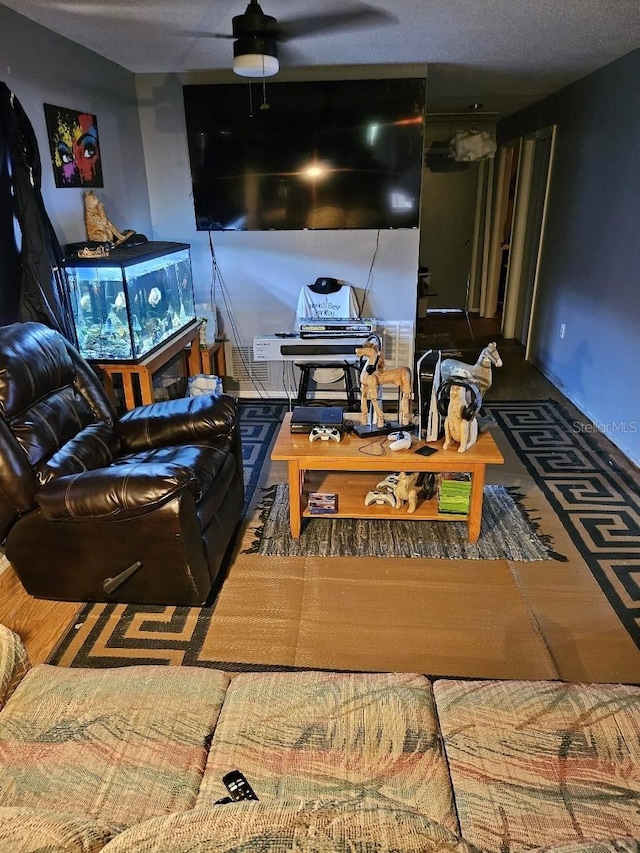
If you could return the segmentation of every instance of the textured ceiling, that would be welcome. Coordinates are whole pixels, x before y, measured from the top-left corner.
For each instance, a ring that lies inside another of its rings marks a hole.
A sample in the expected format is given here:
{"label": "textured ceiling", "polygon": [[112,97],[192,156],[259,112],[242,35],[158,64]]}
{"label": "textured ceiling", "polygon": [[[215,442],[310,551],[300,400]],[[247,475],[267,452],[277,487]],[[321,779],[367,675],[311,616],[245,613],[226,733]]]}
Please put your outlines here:
{"label": "textured ceiling", "polygon": [[[484,111],[508,115],[640,47],[640,0],[419,0],[261,0],[264,13],[275,16],[286,31],[288,21],[296,20],[298,35],[283,44],[280,52],[282,77],[314,66],[349,67],[352,77],[361,69],[385,71],[383,67],[405,65],[428,68],[428,111],[461,112],[472,102],[482,102]],[[135,72],[177,72],[228,69],[232,61],[232,41],[213,34],[231,32],[231,16],[244,12],[247,0],[25,0],[4,0],[7,7]],[[320,34],[304,35],[304,20],[333,13],[346,15],[341,25]],[[362,11],[368,12],[363,25],[354,26],[349,14]]]}

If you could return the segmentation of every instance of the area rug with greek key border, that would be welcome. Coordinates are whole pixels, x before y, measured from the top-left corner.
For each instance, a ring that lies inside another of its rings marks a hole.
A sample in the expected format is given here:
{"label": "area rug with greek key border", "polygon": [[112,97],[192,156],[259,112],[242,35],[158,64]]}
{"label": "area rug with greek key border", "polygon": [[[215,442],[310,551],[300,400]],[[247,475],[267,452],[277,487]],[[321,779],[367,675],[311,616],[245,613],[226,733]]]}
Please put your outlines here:
{"label": "area rug with greek key border", "polygon": [[619,618],[640,649],[640,481],[619,467],[607,453],[606,446],[597,440],[597,428],[571,416],[559,402],[548,400],[536,402],[493,403],[487,407],[516,453],[548,501]]}
{"label": "area rug with greek key border", "polygon": [[[260,401],[241,405],[241,415],[247,488],[247,526],[220,595],[210,606],[195,608],[102,604],[86,604],[48,662],[66,666],[107,666],[152,663],[213,666],[234,670],[307,667],[358,669],[400,669],[392,646],[394,634],[384,623],[385,612],[412,624],[410,648],[403,642],[402,659],[414,671],[494,677],[559,677],[550,651],[525,602],[524,606],[509,566],[525,565],[503,560],[441,559],[428,560],[429,584],[425,586],[425,560],[393,557],[364,559],[355,557],[269,556],[246,552],[254,549],[265,519],[258,509],[273,482],[265,479],[271,447],[285,407],[280,404]],[[637,479],[614,464],[599,438],[574,419],[559,402],[547,400],[490,403],[486,407],[519,467],[514,479],[524,478],[545,505],[545,523],[516,499],[515,503],[527,523],[527,535],[536,535],[543,551],[531,564],[551,578],[569,543],[585,564],[631,639],[640,648],[640,486]],[[447,619],[448,649],[442,664],[426,668],[417,651],[429,643],[430,618],[435,631],[441,631],[439,620]],[[472,673],[457,667],[453,650],[482,635],[482,657]],[[548,528],[560,531],[561,546],[552,540]],[[513,491],[507,464],[499,470]]]}
{"label": "area rug with greek key border", "polygon": [[245,482],[245,493],[244,512],[246,513],[253,497],[258,482],[286,408],[283,404],[264,401],[239,403],[239,415],[242,440],[243,460],[243,466]]}

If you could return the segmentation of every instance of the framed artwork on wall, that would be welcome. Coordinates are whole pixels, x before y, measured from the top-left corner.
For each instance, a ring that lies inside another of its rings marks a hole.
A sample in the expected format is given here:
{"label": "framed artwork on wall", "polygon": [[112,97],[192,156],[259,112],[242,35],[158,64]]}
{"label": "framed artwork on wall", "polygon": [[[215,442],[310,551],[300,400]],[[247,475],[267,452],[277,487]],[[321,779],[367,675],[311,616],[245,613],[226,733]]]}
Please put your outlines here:
{"label": "framed artwork on wall", "polygon": [[44,109],[56,188],[92,188],[104,186],[102,173],[97,120],[95,115],[48,104],[44,104]]}

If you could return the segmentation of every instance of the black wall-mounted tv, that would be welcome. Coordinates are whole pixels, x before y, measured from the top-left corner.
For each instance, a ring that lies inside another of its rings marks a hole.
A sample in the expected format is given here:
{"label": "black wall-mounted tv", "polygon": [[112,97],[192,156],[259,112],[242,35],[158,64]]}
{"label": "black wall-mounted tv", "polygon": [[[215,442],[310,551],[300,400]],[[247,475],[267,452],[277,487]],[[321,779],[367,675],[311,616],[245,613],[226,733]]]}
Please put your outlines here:
{"label": "black wall-mounted tv", "polygon": [[426,80],[408,79],[267,83],[264,109],[262,84],[253,82],[251,107],[248,84],[190,85],[183,87],[196,224],[198,230],[390,229],[418,227],[422,170]]}

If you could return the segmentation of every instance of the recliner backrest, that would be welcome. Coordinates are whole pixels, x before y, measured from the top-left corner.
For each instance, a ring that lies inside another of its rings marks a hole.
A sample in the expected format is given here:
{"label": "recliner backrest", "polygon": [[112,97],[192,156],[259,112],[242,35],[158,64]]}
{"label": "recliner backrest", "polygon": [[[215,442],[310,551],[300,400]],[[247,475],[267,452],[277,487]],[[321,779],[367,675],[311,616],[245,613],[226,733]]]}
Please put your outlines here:
{"label": "recliner backrest", "polygon": [[115,425],[116,415],[94,372],[60,333],[40,324],[28,322],[14,324],[0,328],[0,536],[4,534],[17,514],[27,512],[35,506],[35,495],[39,487],[55,477],[89,470],[110,464],[120,445]]}

